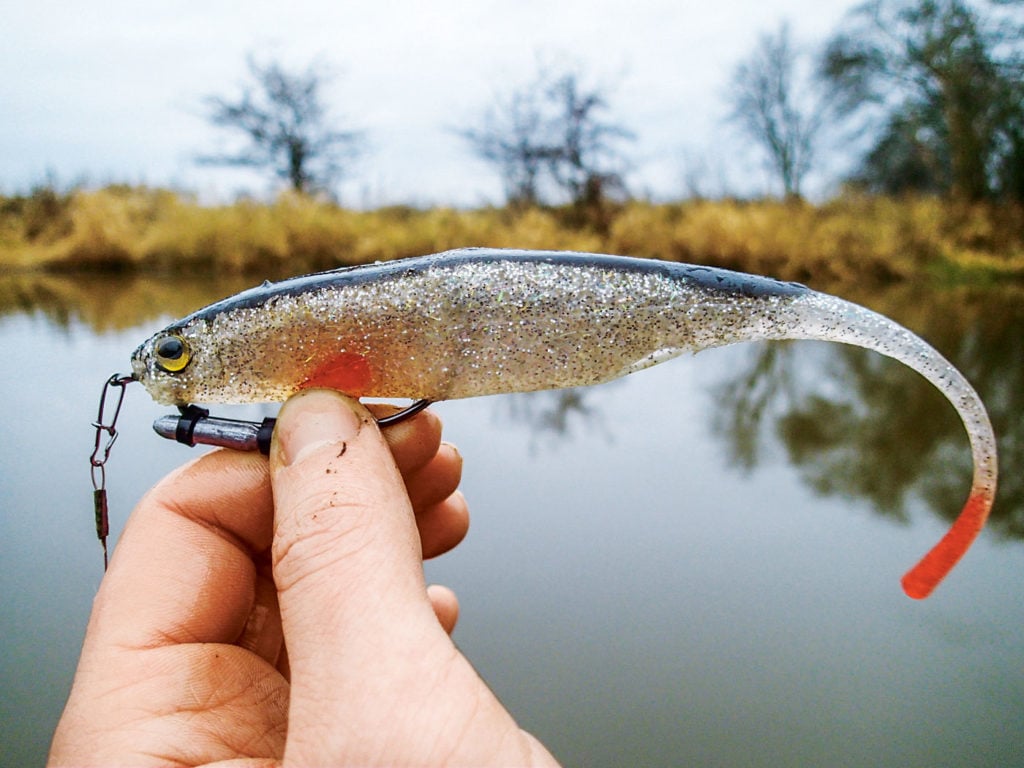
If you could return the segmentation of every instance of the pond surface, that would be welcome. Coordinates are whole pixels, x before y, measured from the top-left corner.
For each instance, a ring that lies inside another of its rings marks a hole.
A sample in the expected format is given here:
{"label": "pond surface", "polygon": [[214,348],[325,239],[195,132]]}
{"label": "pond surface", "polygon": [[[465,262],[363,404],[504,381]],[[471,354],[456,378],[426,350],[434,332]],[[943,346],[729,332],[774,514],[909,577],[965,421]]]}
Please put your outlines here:
{"label": "pond surface", "polygon": [[[428,579],[454,587],[463,605],[455,640],[517,718],[569,765],[860,766],[1007,766],[1024,764],[1024,471],[1024,301],[1012,291],[923,290],[906,288],[851,297],[893,316],[927,338],[963,369],[985,398],[1000,438],[1002,478],[992,523],[952,576],[924,603],[904,598],[898,579],[942,534],[964,500],[971,480],[967,439],[951,407],[913,372],[874,354],[822,343],[746,344],[685,357],[609,385],[585,390],[449,402],[434,406],[466,460],[463,486],[474,518],[469,537],[456,551],[428,565]],[[0,278],[0,338],[6,411],[0,448],[2,512],[0,765],[40,764],[66,695],[102,564],[93,529],[88,463],[97,398],[106,376],[125,370],[133,348],[166,320],[245,286],[243,281]],[[195,454],[153,435],[150,425],[163,412],[139,390],[129,392],[108,474],[114,536],[138,497],[163,474]],[[249,419],[272,413],[273,408],[248,408],[228,414]]]}

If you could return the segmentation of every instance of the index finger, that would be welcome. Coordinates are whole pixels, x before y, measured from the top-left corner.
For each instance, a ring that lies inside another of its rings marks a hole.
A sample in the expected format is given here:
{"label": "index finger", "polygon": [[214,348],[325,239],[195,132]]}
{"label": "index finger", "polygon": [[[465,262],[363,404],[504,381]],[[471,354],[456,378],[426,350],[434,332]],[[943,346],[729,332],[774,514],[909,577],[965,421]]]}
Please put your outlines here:
{"label": "index finger", "polygon": [[[272,537],[273,504],[267,459],[259,455],[218,449],[187,464],[164,478],[140,501],[130,517],[97,596],[90,625],[91,638],[137,647],[193,642],[235,642],[242,635],[254,604],[257,576],[253,558],[269,548]],[[403,476],[420,469],[436,455],[441,441],[441,423],[437,416],[426,410],[413,418],[384,430],[385,439]],[[378,415],[387,412],[388,406],[371,406]]]}
{"label": "index finger", "polygon": [[96,599],[89,630],[101,633],[104,641],[130,647],[147,647],[189,642],[234,642],[242,632],[254,599],[256,576],[255,555],[267,549],[271,540],[273,509],[267,460],[258,455],[218,449],[189,463],[162,480],[141,500],[130,517]]}

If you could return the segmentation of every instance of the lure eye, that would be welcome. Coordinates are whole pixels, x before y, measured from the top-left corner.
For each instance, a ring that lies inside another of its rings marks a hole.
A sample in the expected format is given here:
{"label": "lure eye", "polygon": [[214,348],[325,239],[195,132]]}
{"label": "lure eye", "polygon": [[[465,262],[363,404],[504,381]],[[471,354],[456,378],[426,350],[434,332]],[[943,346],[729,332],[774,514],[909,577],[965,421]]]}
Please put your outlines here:
{"label": "lure eye", "polygon": [[183,370],[188,364],[191,358],[190,351],[186,341],[182,337],[175,335],[168,335],[155,342],[153,352],[158,366],[165,371],[173,373]]}

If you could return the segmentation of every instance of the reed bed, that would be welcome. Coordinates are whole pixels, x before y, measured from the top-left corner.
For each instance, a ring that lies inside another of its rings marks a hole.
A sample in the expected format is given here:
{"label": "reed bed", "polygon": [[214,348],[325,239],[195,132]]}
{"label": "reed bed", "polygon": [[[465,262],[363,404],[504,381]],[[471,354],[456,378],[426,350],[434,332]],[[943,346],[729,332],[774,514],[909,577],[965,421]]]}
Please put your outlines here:
{"label": "reed bed", "polygon": [[555,208],[518,210],[391,207],[357,212],[320,200],[286,194],[267,204],[245,200],[217,206],[202,205],[189,195],[169,190],[121,185],[62,193],[43,188],[25,196],[0,197],[0,271],[10,273],[24,270],[56,272],[115,271],[147,273],[190,272],[276,277],[344,265],[399,258],[466,246],[596,251],[715,265],[817,284],[897,282],[925,278],[959,282],[990,282],[1024,278],[1024,207],[1007,205],[965,204],[934,198],[897,199],[846,195],[822,205],[777,201],[697,200],[666,204],[633,202],[602,212],[600,227],[580,226],[579,211]]}

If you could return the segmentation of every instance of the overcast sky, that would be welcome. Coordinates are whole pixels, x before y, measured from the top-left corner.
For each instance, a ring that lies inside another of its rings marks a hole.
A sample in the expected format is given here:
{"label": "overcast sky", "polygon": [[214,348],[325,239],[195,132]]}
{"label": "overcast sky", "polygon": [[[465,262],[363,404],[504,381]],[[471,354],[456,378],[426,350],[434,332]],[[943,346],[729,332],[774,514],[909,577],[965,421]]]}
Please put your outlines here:
{"label": "overcast sky", "polygon": [[539,57],[575,63],[596,82],[606,84],[615,117],[634,132],[632,190],[658,197],[681,197],[687,170],[700,176],[710,193],[723,184],[763,190],[770,184],[760,164],[723,120],[728,110],[722,97],[733,66],[763,34],[787,18],[798,41],[816,45],[826,38],[855,0],[539,0],[405,2],[329,0],[173,2],[36,0],[6,4],[0,53],[0,193],[24,191],[53,173],[60,184],[120,182],[178,185],[209,199],[226,199],[243,189],[262,195],[270,189],[266,180],[232,171],[198,168],[192,158],[217,146],[218,134],[202,119],[202,95],[235,93],[245,74],[245,56],[251,52],[302,69],[317,56],[339,74],[324,93],[333,113],[366,133],[369,148],[342,191],[343,202],[357,205],[501,202],[500,186],[490,169],[476,161],[451,129],[472,122],[498,91],[507,91],[531,79]]}

